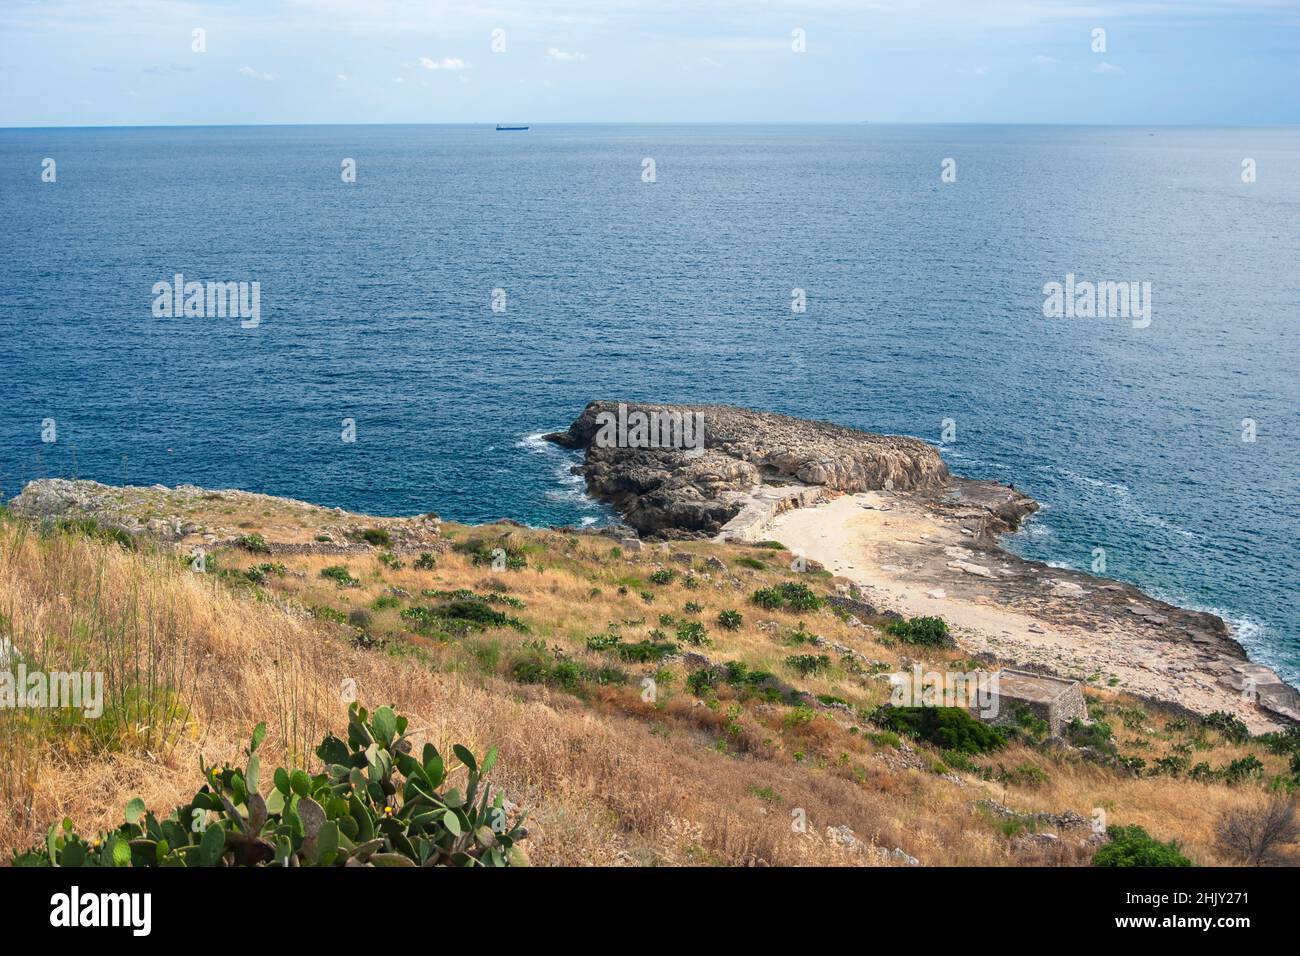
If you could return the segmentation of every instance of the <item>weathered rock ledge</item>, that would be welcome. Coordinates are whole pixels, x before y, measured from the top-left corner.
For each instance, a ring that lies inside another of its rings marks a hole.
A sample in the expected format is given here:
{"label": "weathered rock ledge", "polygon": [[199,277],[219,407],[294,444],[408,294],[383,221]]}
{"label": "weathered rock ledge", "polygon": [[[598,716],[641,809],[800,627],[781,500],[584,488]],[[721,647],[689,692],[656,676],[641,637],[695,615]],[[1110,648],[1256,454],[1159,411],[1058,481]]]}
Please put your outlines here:
{"label": "weathered rock ledge", "polygon": [[87,480],[47,478],[30,481],[8,504],[14,513],[39,521],[92,519],[102,527],[121,530],[133,536],[146,535],[181,547],[213,547],[230,545],[254,530],[273,553],[347,554],[372,550],[364,534],[383,531],[385,546],[398,554],[416,552],[434,547],[439,539],[441,520],[433,514],[397,518],[366,516],[296,500],[233,489],[213,490],[192,485],[166,486],[110,486]]}

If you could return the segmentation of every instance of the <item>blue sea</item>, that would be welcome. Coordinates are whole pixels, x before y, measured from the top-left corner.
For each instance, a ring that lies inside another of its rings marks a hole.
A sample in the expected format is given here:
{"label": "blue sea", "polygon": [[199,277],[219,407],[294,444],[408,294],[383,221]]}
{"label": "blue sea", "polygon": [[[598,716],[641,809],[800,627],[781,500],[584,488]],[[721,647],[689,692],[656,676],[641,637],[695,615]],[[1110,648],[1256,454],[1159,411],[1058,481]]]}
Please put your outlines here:
{"label": "blue sea", "polygon": [[[1252,656],[1300,684],[1300,508],[1296,478],[1300,457],[1300,131],[1293,129],[1094,128],[993,126],[592,126],[496,133],[490,126],[263,127],[0,130],[0,489],[7,498],[36,476],[243,488],[386,515],[430,511],[471,523],[506,515],[537,524],[594,524],[611,518],[567,471],[575,458],[538,438],[567,424],[592,397],[732,403],[940,441],[945,418],[956,427],[942,451],[955,473],[1013,482],[1045,506],[1008,545],[1023,555],[1086,570],[1104,547],[1108,573],[1175,602],[1216,611],[1235,623]],[[1045,318],[1043,285],[1082,280],[1151,282],[1152,322],[1144,329],[1123,318]],[[260,282],[260,321],[153,316],[154,286],[179,274],[196,281]],[[55,159],[56,182],[41,181],[43,159]],[[342,160],[355,159],[356,183],[342,181]],[[1242,182],[1242,160],[1255,160],[1256,182]],[[794,289],[804,289],[806,312],[791,311]],[[955,160],[956,181],[942,182],[943,160]],[[57,441],[42,442],[44,420],[54,419]],[[355,421],[355,442],[342,441],[345,418]]]}

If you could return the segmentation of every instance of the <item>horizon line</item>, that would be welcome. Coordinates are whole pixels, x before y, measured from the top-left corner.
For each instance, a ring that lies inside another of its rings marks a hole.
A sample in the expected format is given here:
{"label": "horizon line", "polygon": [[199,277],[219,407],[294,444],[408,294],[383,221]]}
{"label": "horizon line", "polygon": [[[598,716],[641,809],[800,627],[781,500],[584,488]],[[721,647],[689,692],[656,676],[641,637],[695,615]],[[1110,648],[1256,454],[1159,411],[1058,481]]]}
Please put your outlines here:
{"label": "horizon line", "polygon": [[[1087,128],[1181,129],[1300,129],[1300,123],[1233,124],[1227,123],[1084,123],[1013,121],[882,121],[860,120],[775,120],[698,120],[684,121],[662,120],[647,121],[625,120],[527,121],[528,127],[559,126],[853,126],[909,127],[936,126]],[[451,122],[295,122],[273,123],[179,123],[165,124],[137,123],[38,126],[0,125],[0,131],[81,130],[102,129],[191,129],[317,127],[381,127],[404,126],[488,127],[503,123],[499,120]]]}

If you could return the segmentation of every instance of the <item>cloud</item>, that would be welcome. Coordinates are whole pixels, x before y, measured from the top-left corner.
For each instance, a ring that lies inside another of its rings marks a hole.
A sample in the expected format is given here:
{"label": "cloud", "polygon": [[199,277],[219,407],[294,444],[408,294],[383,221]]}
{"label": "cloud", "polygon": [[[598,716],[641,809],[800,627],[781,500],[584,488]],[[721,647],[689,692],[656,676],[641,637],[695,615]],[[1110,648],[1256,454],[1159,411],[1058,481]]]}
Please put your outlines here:
{"label": "cloud", "polygon": [[1057,64],[1061,61],[1053,57],[1046,55],[1040,54],[1033,57],[1031,62],[1035,64],[1044,65],[1052,65]]}
{"label": "cloud", "polygon": [[443,70],[456,71],[463,70],[468,68],[468,64],[464,61],[458,58],[443,58],[436,61],[428,57],[419,57],[419,63],[425,70]]}
{"label": "cloud", "polygon": [[343,82],[348,81],[348,75],[340,73],[337,76],[337,80]]}
{"label": "cloud", "polygon": [[586,60],[586,55],[578,52],[567,52],[554,47],[550,47],[547,52],[548,58],[560,62],[574,62]]}
{"label": "cloud", "polygon": [[1106,61],[1102,61],[1094,68],[1093,72],[1100,74],[1120,74],[1124,72],[1123,68],[1112,64]]}
{"label": "cloud", "polygon": [[251,78],[264,81],[274,81],[278,79],[278,75],[273,73],[263,73],[255,70],[251,67],[246,65],[239,70],[240,75]]}

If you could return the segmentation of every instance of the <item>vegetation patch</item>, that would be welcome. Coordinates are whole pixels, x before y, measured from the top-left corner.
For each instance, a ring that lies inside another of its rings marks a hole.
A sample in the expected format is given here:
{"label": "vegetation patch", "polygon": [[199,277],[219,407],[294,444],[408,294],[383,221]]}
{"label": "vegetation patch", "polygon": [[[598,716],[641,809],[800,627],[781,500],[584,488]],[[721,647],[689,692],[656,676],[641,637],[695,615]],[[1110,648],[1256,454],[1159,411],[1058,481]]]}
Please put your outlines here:
{"label": "vegetation patch", "polygon": [[927,616],[891,621],[886,627],[887,633],[908,644],[930,646],[945,646],[952,643],[947,624],[940,617]]}
{"label": "vegetation patch", "polygon": [[336,586],[352,588],[361,587],[361,581],[353,577],[346,566],[334,565],[322,569],[320,573],[321,577],[335,582]]}
{"label": "vegetation patch", "polygon": [[255,554],[267,554],[271,553],[271,549],[263,536],[257,533],[238,536],[234,542],[237,547]]}
{"label": "vegetation patch", "polygon": [[879,710],[872,720],[882,727],[933,744],[941,749],[970,754],[982,754],[998,750],[1006,745],[1008,733],[1005,728],[987,725],[970,715],[966,710],[956,707],[884,707]]}
{"label": "vegetation patch", "polygon": [[1139,825],[1126,826],[1113,826],[1106,828],[1111,842],[1100,848],[1093,858],[1093,865],[1104,867],[1188,867],[1194,864],[1183,855],[1177,841],[1162,842],[1153,838]]}
{"label": "vegetation patch", "polygon": [[777,585],[755,591],[751,597],[751,601],[761,607],[768,610],[809,611],[819,609],[824,602],[803,583],[784,582]]}

